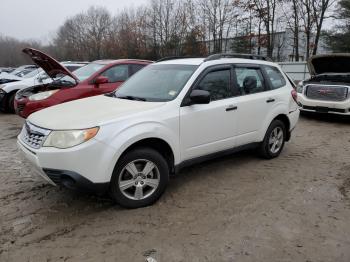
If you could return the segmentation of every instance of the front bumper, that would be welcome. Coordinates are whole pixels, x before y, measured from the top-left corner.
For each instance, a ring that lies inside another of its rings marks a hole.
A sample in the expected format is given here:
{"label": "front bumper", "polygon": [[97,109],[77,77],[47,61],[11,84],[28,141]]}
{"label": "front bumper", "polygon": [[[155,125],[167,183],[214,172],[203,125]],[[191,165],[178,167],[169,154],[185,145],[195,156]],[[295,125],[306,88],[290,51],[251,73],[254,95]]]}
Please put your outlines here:
{"label": "front bumper", "polygon": [[108,189],[112,173],[106,168],[109,164],[106,156],[114,155],[112,149],[106,145],[93,139],[78,146],[68,149],[45,148],[33,149],[24,143],[19,136],[17,143],[20,150],[24,156],[47,182],[53,185],[61,185],[74,190],[89,192],[100,194],[104,194]]}
{"label": "front bumper", "polygon": [[298,93],[298,101],[300,104],[300,110],[309,112],[326,113],[336,114],[343,115],[350,115],[350,100],[349,98],[343,101],[327,101],[310,99],[308,98],[303,94]]}
{"label": "front bumper", "polygon": [[33,113],[48,107],[52,105],[52,104],[47,102],[47,101],[42,102],[40,101],[29,101],[29,99],[28,98],[24,98],[19,100],[15,99],[14,103],[15,107],[16,114],[26,119],[27,117]]}

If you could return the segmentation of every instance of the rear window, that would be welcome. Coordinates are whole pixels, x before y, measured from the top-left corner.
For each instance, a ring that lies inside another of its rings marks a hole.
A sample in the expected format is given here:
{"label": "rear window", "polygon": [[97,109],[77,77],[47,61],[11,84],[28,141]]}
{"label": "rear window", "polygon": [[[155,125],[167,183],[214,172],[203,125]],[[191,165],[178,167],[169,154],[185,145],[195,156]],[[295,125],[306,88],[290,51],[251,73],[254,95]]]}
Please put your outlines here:
{"label": "rear window", "polygon": [[279,69],[275,67],[271,66],[264,66],[266,72],[268,77],[269,78],[272,85],[272,89],[277,89],[282,87],[286,85],[286,81]]}

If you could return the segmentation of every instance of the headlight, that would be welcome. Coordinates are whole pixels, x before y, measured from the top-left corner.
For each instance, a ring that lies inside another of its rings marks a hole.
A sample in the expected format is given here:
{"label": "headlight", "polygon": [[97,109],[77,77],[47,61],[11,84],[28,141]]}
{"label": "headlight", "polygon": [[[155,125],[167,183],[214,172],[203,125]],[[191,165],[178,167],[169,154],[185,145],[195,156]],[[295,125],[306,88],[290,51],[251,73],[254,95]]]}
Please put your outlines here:
{"label": "headlight", "polygon": [[80,130],[60,131],[52,131],[49,135],[45,141],[43,146],[46,147],[53,147],[57,148],[64,149],[76,146],[85,142],[95,137],[98,132],[99,128],[95,127],[96,128],[92,128],[84,130]]}
{"label": "headlight", "polygon": [[303,81],[302,81],[298,83],[297,88],[297,92],[299,93],[303,93]]}
{"label": "headlight", "polygon": [[46,99],[58,91],[60,90],[52,90],[50,91],[43,92],[29,96],[29,100],[32,101],[37,101]]}

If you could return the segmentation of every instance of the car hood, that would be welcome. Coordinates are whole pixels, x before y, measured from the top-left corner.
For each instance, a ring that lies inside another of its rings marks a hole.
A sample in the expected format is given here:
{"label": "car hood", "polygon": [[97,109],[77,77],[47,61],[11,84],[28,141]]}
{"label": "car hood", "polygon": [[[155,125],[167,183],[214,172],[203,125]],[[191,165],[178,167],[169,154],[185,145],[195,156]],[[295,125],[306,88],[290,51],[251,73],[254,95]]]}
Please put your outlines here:
{"label": "car hood", "polygon": [[142,112],[164,105],[166,103],[152,102],[134,101],[121,99],[102,95],[78,100],[54,106],[37,112],[29,116],[28,121],[36,126],[52,130],[62,130],[83,129],[98,126],[123,117]]}
{"label": "car hood", "polygon": [[320,55],[312,56],[308,61],[308,65],[310,74],[314,76],[317,75],[321,74],[334,73],[342,73],[340,74],[349,73],[350,75],[350,54],[342,53],[336,53],[338,54],[334,54]]}
{"label": "car hood", "polygon": [[60,63],[53,58],[46,54],[38,50],[31,48],[26,48],[21,51],[23,52],[29,56],[33,61],[36,64],[40,67],[53,79],[60,75],[66,75],[71,77],[77,81],[78,83],[79,79]]}

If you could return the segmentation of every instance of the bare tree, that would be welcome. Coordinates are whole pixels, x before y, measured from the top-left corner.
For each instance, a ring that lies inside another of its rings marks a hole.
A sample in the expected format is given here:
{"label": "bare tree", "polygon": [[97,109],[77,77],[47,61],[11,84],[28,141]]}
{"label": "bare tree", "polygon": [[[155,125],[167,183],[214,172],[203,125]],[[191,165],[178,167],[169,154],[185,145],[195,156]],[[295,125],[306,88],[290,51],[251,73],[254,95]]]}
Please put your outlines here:
{"label": "bare tree", "polygon": [[278,2],[277,0],[255,0],[253,1],[254,5],[254,8],[257,14],[261,19],[265,27],[266,36],[266,40],[267,56],[272,57],[273,55],[275,34],[276,20],[276,13]]}
{"label": "bare tree", "polygon": [[[199,11],[200,11],[204,19],[208,34],[209,52],[222,52],[223,48],[223,40],[224,36],[228,36],[230,32],[233,22],[236,17],[235,13],[236,9],[236,1],[224,0],[198,0]],[[213,48],[211,49],[210,43],[213,42]]]}
{"label": "bare tree", "polygon": [[62,47],[65,53],[65,57],[70,57],[74,59],[82,58],[89,60],[99,59],[104,57],[103,50],[103,44],[107,38],[112,19],[110,14],[106,9],[99,7],[90,7],[86,13],[79,14],[69,19],[59,28],[57,36],[54,42],[56,45]]}
{"label": "bare tree", "polygon": [[312,54],[315,55],[317,54],[320,36],[324,21],[326,18],[326,14],[330,7],[337,1],[333,0],[313,0],[315,1],[311,1],[312,5],[312,13],[314,18],[316,30],[313,47]]}

